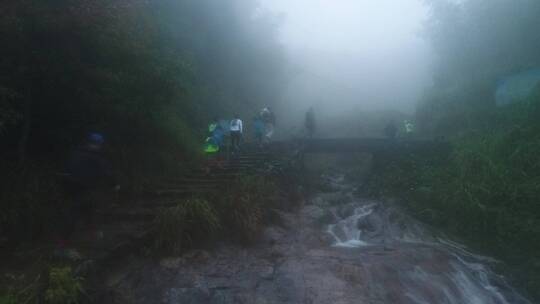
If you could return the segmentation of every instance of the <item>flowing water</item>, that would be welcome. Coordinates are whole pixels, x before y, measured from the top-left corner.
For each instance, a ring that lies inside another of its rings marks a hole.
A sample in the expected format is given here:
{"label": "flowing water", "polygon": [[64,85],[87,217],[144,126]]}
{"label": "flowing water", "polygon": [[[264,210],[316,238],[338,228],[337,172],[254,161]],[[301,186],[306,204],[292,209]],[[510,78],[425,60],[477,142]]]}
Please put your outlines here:
{"label": "flowing water", "polygon": [[389,304],[518,304],[531,303],[510,286],[504,278],[491,270],[499,261],[471,253],[465,247],[450,240],[408,216],[393,204],[359,199],[354,194],[354,189],[341,174],[323,177],[326,191],[313,194],[297,212],[278,212],[282,223],[266,228],[259,244],[246,248],[225,243],[209,251],[193,251],[183,255],[159,260],[135,258],[109,276],[106,282],[112,293],[111,303],[185,303],[308,304],[346,304],[350,303]]}
{"label": "flowing water", "polygon": [[530,303],[510,286],[503,277],[489,269],[499,261],[471,253],[465,247],[432,232],[427,227],[407,216],[397,208],[380,203],[360,200],[351,195],[342,176],[328,178],[335,188],[342,189],[351,201],[348,205],[331,208],[332,215],[336,219],[334,223],[328,225],[327,232],[333,237],[333,247],[355,248],[361,256],[380,246],[383,250],[393,252],[390,259],[370,262],[370,258],[366,258],[366,264],[373,263],[368,268],[374,284],[380,289],[389,288],[388,283],[394,288],[396,303],[426,304],[431,303],[466,304],[483,304]]}

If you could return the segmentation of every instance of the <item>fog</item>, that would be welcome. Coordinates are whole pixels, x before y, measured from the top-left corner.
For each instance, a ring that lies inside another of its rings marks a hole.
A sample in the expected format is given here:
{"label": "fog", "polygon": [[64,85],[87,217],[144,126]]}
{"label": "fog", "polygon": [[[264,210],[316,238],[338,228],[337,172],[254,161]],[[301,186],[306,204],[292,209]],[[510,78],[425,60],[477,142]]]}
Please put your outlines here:
{"label": "fog", "polygon": [[429,11],[420,0],[261,0],[261,9],[280,15],[279,38],[285,49],[290,72],[288,86],[284,92],[279,113],[285,117],[287,122],[299,121],[307,108],[313,106],[318,118],[337,117],[345,113],[349,114],[370,111],[398,111],[411,114],[414,110],[415,105],[431,82],[430,68],[432,59],[431,51],[427,43],[421,38],[421,32]]}

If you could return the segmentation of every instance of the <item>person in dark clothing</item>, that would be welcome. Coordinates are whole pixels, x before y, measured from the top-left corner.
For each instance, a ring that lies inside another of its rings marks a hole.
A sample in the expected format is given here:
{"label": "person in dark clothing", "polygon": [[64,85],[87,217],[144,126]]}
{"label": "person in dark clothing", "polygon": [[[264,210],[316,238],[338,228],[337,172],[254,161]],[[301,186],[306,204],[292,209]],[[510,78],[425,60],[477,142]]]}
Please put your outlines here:
{"label": "person in dark clothing", "polygon": [[305,121],[305,125],[308,135],[309,138],[312,138],[314,133],[315,133],[316,127],[314,110],[313,107],[309,107],[311,108],[306,112]]}
{"label": "person in dark clothing", "polygon": [[102,153],[104,142],[104,137],[98,133],[92,133],[88,137],[84,144],[72,151],[67,163],[67,173],[65,183],[65,188],[70,203],[61,212],[61,223],[59,246],[61,250],[66,246],[66,242],[70,239],[77,225],[81,222],[87,225],[92,225],[96,202],[91,198],[96,191],[109,186],[119,191],[119,186],[115,183],[109,163],[106,160]]}
{"label": "person in dark clothing", "polygon": [[263,143],[263,138],[265,131],[265,126],[263,121],[260,116],[255,116],[253,119],[253,123],[254,137],[256,142],[259,147],[261,147]]}
{"label": "person in dark clothing", "polygon": [[395,139],[398,131],[397,127],[394,121],[392,121],[385,127],[384,132],[387,137],[391,139]]}

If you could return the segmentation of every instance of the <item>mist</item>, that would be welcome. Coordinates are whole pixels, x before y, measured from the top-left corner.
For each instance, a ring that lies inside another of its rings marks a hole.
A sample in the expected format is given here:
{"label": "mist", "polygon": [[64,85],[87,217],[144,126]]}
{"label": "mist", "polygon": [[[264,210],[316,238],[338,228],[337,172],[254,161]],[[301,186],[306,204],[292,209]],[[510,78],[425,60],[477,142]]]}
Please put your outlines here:
{"label": "mist", "polygon": [[284,91],[278,112],[288,125],[287,130],[301,126],[304,113],[309,107],[313,106],[319,121],[342,119],[344,115],[348,116],[377,111],[412,114],[418,101],[431,82],[431,69],[433,57],[429,44],[422,38],[421,32],[428,15],[428,8],[419,0],[392,0],[372,1],[342,0],[338,1],[282,0],[261,0],[261,9],[280,16],[279,39],[284,47],[289,70],[288,84]]}
{"label": "mist", "polygon": [[9,303],[329,303],[404,303],[540,304],[540,0],[8,0],[0,0],[0,251],[0,303]]}

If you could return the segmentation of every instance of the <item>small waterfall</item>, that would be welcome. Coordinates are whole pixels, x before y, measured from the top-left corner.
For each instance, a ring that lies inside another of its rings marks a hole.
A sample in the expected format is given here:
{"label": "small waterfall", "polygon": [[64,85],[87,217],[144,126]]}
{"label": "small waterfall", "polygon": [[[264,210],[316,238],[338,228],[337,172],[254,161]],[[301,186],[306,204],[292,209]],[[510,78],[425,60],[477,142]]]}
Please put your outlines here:
{"label": "small waterfall", "polygon": [[[416,304],[527,304],[531,303],[510,286],[503,277],[493,272],[490,266],[498,262],[497,260],[472,253],[464,246],[441,236],[421,223],[406,215],[397,208],[381,203],[361,202],[354,198],[353,203],[332,207],[328,210],[334,214],[336,222],[327,226],[327,233],[333,237],[333,247],[343,247],[357,250],[368,265],[369,280],[381,294],[379,298],[392,299],[393,303]],[[343,179],[332,179],[335,188],[342,188],[344,194],[349,189]],[[388,290],[387,285],[399,286],[397,290]],[[386,258],[374,259],[372,253]]]}
{"label": "small waterfall", "polygon": [[358,229],[358,224],[359,220],[372,214],[373,209],[376,204],[370,204],[364,206],[358,207],[354,210],[354,214],[351,216],[341,220],[338,223],[329,225],[327,231],[331,235],[334,237],[336,244],[335,242],[334,246],[339,247],[357,247],[366,246],[370,244],[361,240],[362,234],[362,230]]}

